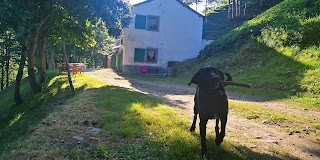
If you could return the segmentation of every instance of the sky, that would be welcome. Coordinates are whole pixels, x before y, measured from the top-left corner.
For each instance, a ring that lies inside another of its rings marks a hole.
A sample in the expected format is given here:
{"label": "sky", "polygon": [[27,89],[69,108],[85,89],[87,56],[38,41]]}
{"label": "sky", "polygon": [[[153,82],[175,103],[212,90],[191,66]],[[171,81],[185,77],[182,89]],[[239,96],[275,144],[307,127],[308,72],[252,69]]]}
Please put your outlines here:
{"label": "sky", "polygon": [[[204,8],[204,3],[202,4],[198,4],[197,9],[197,13],[198,11],[201,15],[202,14],[202,10],[203,11],[205,7]],[[128,0],[131,2],[129,3],[133,5],[144,1],[146,0]],[[196,10],[196,5],[191,5],[190,7],[195,10]]]}

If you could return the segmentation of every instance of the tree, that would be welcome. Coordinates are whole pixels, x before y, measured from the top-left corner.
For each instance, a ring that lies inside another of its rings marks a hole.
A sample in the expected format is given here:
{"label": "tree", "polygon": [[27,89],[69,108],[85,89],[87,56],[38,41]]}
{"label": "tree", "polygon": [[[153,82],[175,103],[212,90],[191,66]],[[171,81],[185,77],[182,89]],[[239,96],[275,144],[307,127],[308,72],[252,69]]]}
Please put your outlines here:
{"label": "tree", "polygon": [[[196,12],[197,10],[198,4],[202,2],[204,2],[204,0],[184,0],[183,2],[188,5],[191,5],[196,4]],[[206,1],[207,3],[207,0]]]}
{"label": "tree", "polygon": [[39,93],[41,90],[41,86],[37,83],[35,71],[34,66],[35,68],[35,63],[34,58],[38,38],[40,30],[40,28],[39,27],[35,27],[31,29],[32,36],[31,34],[30,47],[28,53],[28,75],[29,83],[34,94],[35,93]]}
{"label": "tree", "polygon": [[92,66],[96,68],[97,66],[101,66],[103,65],[103,61],[104,55],[106,55],[112,53],[113,51],[112,46],[113,48],[116,40],[113,36],[111,36],[109,35],[107,27],[105,22],[101,19],[99,19],[96,23],[92,29],[94,30],[95,34],[94,40],[96,41],[96,45],[95,45],[92,47],[88,47],[86,48],[87,52],[84,52],[87,60],[89,60],[91,63],[88,64],[90,68]]}
{"label": "tree", "polygon": [[21,55],[20,62],[17,75],[16,78],[14,94],[14,98],[16,105],[19,105],[23,103],[23,99],[21,98],[20,91],[20,86],[23,75],[23,71],[25,64],[27,55],[28,37],[28,28],[26,25],[25,28],[23,30],[22,40],[21,46],[22,44],[22,51]]}
{"label": "tree", "polygon": [[[4,1],[0,1],[0,15],[1,13],[0,22],[0,34],[2,34],[8,31],[13,31],[15,35],[16,34],[15,38],[22,40],[21,36],[19,36],[24,27],[21,26],[21,24],[24,24],[25,18],[21,15],[23,15],[22,11],[23,5],[21,4],[25,3],[21,1],[7,0],[2,0]],[[22,77],[24,65],[25,63],[23,62],[24,63],[20,63],[20,65],[23,65],[23,66],[21,71],[21,66],[19,68],[17,77],[16,78],[16,84],[20,84],[20,82]],[[15,87],[15,101],[19,103],[18,104],[22,103],[22,100],[20,96],[19,89],[20,88]],[[9,70],[7,66],[7,68],[7,77]],[[21,61],[25,61],[25,57],[24,59],[23,57]],[[20,41],[20,44],[22,44],[22,41]],[[20,77],[19,73],[22,73]],[[8,55],[10,54],[8,51]],[[8,82],[8,77],[7,80]]]}
{"label": "tree", "polygon": [[5,48],[6,52],[5,55],[5,61],[6,67],[5,65],[6,75],[6,89],[9,85],[9,74],[10,58],[11,58],[10,53],[10,49],[9,47],[13,44],[11,43],[12,41],[10,32],[7,32],[6,37],[6,39],[8,43]]}
{"label": "tree", "polygon": [[[16,103],[18,104],[22,103],[22,100],[19,91],[20,84],[26,59],[26,55],[28,55],[28,67],[29,83],[32,89],[33,93],[37,93],[41,91],[41,85],[36,81],[35,66],[35,51],[38,44],[40,47],[40,55],[38,68],[41,84],[44,80],[44,65],[45,60],[44,55],[47,38],[57,40],[57,42],[50,42],[51,44],[55,44],[63,42],[76,44],[79,46],[85,46],[88,42],[94,46],[95,42],[92,37],[92,31],[87,25],[91,24],[101,17],[107,24],[109,34],[116,36],[120,36],[122,28],[129,24],[131,19],[129,5],[123,1],[113,0],[98,0],[94,1],[80,0],[9,0],[4,0],[0,2],[0,13],[2,13],[0,29],[7,28],[2,31],[12,28],[19,35],[18,37],[22,50],[18,72],[16,77],[15,94]],[[58,33],[62,30],[65,34]],[[61,21],[64,25],[60,25]],[[39,44],[37,43],[39,38]]]}
{"label": "tree", "polygon": [[242,2],[244,1],[242,0],[228,0],[228,17],[231,18],[237,18],[242,17],[243,14],[241,13],[245,13],[244,9],[243,9],[246,4]]}
{"label": "tree", "polygon": [[232,17],[231,10],[231,0],[228,0],[228,17],[231,18]]}
{"label": "tree", "polygon": [[38,46],[39,44],[39,60],[38,69],[39,77],[39,81],[41,84],[44,83],[45,79],[45,72],[46,66],[45,61],[46,63],[45,56],[45,52],[47,36],[48,29],[47,28],[43,28],[45,29],[42,29],[40,36],[39,42]]}
{"label": "tree", "polygon": [[241,13],[242,7],[242,0],[238,0],[238,4],[237,2],[238,6],[237,5],[238,9],[238,13],[237,11],[238,14],[238,17],[242,17],[242,11]]}
{"label": "tree", "polygon": [[1,71],[1,79],[0,86],[0,90],[3,90],[4,88],[4,72],[5,74],[4,67],[4,59],[2,55],[0,63]]}
{"label": "tree", "polygon": [[5,68],[4,67],[6,78],[5,85],[6,89],[9,85],[12,79],[12,76],[10,75],[10,71],[13,67],[12,66],[14,65],[14,61],[12,61],[12,58],[14,58],[14,54],[15,54],[20,51],[19,50],[17,46],[18,45],[15,39],[14,38],[14,31],[10,30],[7,30],[3,35],[3,47],[2,49],[4,53],[3,56],[3,64]]}

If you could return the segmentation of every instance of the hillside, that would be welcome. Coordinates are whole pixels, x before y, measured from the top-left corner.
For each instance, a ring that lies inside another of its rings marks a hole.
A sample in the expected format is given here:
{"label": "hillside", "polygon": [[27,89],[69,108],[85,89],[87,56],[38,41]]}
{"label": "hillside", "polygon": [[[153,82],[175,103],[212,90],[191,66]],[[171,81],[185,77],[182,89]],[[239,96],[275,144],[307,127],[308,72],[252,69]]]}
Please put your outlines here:
{"label": "hillside", "polygon": [[206,39],[216,40],[228,32],[239,26],[244,22],[253,18],[270,8],[283,1],[284,0],[273,0],[265,1],[247,0],[246,2],[242,4],[242,12],[241,16],[235,17],[234,18],[228,17],[228,11],[229,7],[225,1],[218,1],[216,6],[213,6],[203,13],[207,16],[205,16],[203,31],[203,38]]}
{"label": "hillside", "polygon": [[187,61],[177,64],[178,77],[189,77],[194,73],[202,66],[210,64],[218,67],[222,70],[231,73],[236,81],[251,83],[254,89],[250,91],[259,94],[267,95],[276,99],[282,99],[299,102],[309,106],[313,106],[320,107],[320,75],[320,40],[318,37],[320,26],[320,0],[303,0],[299,1],[291,0],[285,0],[261,14],[229,32],[206,47],[197,58],[187,60]]}
{"label": "hillside", "polygon": [[215,10],[214,10],[205,17],[205,21],[203,30],[203,34],[205,39],[210,39],[215,40],[219,38],[224,34],[241,25],[245,20],[245,18],[230,20],[228,18],[228,8],[226,7],[222,7],[222,8]]}

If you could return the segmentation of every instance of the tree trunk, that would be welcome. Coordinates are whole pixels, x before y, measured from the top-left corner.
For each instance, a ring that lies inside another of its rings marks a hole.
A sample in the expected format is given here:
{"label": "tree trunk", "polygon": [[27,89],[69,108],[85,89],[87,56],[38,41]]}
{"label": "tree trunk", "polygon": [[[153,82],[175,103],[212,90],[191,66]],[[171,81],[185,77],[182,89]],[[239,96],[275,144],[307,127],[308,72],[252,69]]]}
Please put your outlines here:
{"label": "tree trunk", "polygon": [[44,32],[43,36],[42,34],[39,41],[40,42],[39,46],[40,44],[39,50],[40,48],[39,55],[39,64],[38,68],[39,72],[39,78],[40,84],[44,83],[45,79],[45,54],[46,40],[46,36]]}
{"label": "tree trunk", "polygon": [[27,53],[28,35],[28,28],[24,28],[23,36],[22,49],[21,57],[19,66],[18,71],[16,78],[15,85],[14,94],[14,98],[16,105],[19,105],[23,103],[23,100],[20,95],[20,84],[23,76],[23,72],[25,65]]}
{"label": "tree trunk", "polygon": [[48,69],[53,69],[55,68],[55,64],[54,57],[55,53],[54,49],[50,47],[46,47],[46,56]]}
{"label": "tree trunk", "polygon": [[68,72],[68,78],[69,84],[72,94],[73,97],[75,95],[74,90],[74,88],[71,76],[70,69],[68,61],[68,55],[67,57],[65,42],[63,42],[63,48],[64,56],[66,64],[67,74]]}
{"label": "tree trunk", "polygon": [[235,18],[236,16],[236,0],[233,0],[232,9],[232,18]]}
{"label": "tree trunk", "polygon": [[236,14],[235,13],[236,16],[234,17],[238,17],[238,8],[239,10],[238,5],[238,1],[240,0],[235,0],[236,4],[236,12],[235,10]]}
{"label": "tree trunk", "polygon": [[34,27],[32,31],[32,37],[30,47],[30,49],[28,53],[28,67],[29,83],[34,94],[39,93],[41,90],[41,86],[37,83],[36,79],[35,68],[34,70],[35,64],[34,58],[37,42],[37,41],[39,34],[39,27]]}
{"label": "tree trunk", "polygon": [[[98,52],[97,54],[95,50],[94,49],[93,56],[93,62],[94,68],[97,68],[97,56]],[[117,58],[116,60],[116,65],[117,63]],[[116,56],[115,56],[116,58],[118,57]],[[116,68],[115,67],[115,69],[116,69]]]}
{"label": "tree trunk", "polygon": [[243,15],[244,18],[246,15],[246,1],[244,4]]}
{"label": "tree trunk", "polygon": [[73,60],[75,63],[79,62],[77,59],[76,50],[76,46],[74,44],[73,51],[74,56],[73,54],[74,57]]}
{"label": "tree trunk", "polygon": [[242,17],[242,0],[238,0],[238,9],[239,7],[238,12],[239,10],[238,16],[241,17]]}
{"label": "tree trunk", "polygon": [[9,85],[9,69],[10,59],[10,57],[11,59],[9,50],[7,47],[6,52],[6,89]]}
{"label": "tree trunk", "polygon": [[4,66],[4,61],[2,61],[1,68],[1,85],[0,90],[3,90],[4,88],[4,75],[5,77],[4,73],[5,75]]}
{"label": "tree trunk", "polygon": [[228,18],[231,18],[231,0],[228,0]]}
{"label": "tree trunk", "polygon": [[196,0],[195,4],[196,2],[196,12],[197,10],[198,0]]}

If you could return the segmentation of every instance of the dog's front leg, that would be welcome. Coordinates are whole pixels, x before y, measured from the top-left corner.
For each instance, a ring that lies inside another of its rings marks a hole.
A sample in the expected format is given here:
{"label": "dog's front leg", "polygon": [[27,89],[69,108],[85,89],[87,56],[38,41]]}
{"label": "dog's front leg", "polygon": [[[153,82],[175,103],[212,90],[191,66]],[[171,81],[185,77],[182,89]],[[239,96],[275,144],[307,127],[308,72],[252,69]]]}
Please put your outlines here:
{"label": "dog's front leg", "polygon": [[196,127],[196,123],[198,111],[197,100],[197,94],[195,94],[194,101],[194,116],[192,125],[190,129],[190,132],[194,132]]}
{"label": "dog's front leg", "polygon": [[202,157],[207,157],[207,153],[206,138],[206,127],[208,120],[207,118],[200,118],[200,129],[201,143]]}
{"label": "dog's front leg", "polygon": [[221,125],[221,132],[219,134],[215,134],[217,135],[215,141],[216,145],[219,146],[220,146],[221,142],[222,143],[224,136],[225,138],[225,134],[227,119],[227,114],[224,115],[220,117]]}

